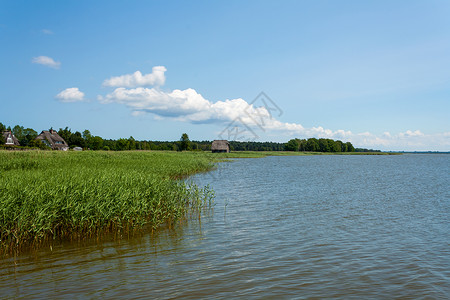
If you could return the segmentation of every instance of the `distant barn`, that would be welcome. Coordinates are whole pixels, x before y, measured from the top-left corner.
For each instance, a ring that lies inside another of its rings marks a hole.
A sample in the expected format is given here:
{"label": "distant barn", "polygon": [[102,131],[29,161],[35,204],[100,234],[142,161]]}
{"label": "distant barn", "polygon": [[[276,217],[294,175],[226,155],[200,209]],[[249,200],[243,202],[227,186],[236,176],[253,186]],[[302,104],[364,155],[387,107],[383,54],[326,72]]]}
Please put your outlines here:
{"label": "distant barn", "polygon": [[68,144],[65,141],[55,130],[51,130],[49,131],[42,131],[40,135],[38,135],[36,139],[40,140],[45,144],[50,147],[54,150],[60,150],[67,151],[69,148]]}
{"label": "distant barn", "polygon": [[5,145],[11,145],[20,146],[19,141],[14,135],[11,131],[4,131],[2,134],[4,138],[5,142]]}
{"label": "distant barn", "polygon": [[230,151],[230,146],[228,141],[226,140],[214,140],[212,143],[211,149],[213,153],[229,153]]}

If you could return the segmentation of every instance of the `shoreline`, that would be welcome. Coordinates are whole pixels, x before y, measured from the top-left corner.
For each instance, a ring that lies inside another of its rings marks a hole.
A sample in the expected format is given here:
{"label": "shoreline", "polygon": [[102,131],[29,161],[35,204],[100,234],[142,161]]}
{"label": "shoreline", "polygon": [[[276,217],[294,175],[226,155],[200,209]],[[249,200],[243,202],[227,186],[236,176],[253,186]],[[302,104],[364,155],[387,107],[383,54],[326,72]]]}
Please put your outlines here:
{"label": "shoreline", "polygon": [[401,155],[404,153],[384,152],[305,152],[283,151],[233,151],[229,153],[214,153],[211,155],[217,155],[220,159],[220,157],[229,158],[255,158],[271,156],[300,156],[323,155]]}

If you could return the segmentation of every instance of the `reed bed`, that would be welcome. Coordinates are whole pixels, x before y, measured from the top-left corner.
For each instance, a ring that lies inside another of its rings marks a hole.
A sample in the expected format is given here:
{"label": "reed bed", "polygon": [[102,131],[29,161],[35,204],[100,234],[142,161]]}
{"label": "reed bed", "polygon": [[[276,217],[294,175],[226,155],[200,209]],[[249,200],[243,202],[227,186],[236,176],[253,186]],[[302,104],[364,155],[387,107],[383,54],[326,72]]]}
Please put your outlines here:
{"label": "reed bed", "polygon": [[178,179],[197,172],[207,171],[213,167],[213,161],[210,156],[201,153],[185,152],[181,153],[161,152],[61,152],[39,151],[16,152],[0,151],[0,242],[2,251],[18,250],[54,239],[83,239],[111,232],[127,233],[144,228],[156,229],[163,224],[170,224],[185,217],[189,213],[199,213],[205,207],[209,206],[214,196],[209,187],[201,188]]}

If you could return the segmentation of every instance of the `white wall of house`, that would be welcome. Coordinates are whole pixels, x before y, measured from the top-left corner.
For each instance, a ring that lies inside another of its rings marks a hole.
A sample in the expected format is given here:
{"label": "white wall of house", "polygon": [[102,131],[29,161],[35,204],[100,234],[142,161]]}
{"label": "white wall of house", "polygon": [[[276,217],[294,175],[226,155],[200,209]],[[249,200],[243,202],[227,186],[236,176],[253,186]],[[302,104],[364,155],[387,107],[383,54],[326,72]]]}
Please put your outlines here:
{"label": "white wall of house", "polygon": [[14,145],[14,141],[11,135],[12,134],[8,134],[6,141],[6,143],[4,144],[9,145]]}

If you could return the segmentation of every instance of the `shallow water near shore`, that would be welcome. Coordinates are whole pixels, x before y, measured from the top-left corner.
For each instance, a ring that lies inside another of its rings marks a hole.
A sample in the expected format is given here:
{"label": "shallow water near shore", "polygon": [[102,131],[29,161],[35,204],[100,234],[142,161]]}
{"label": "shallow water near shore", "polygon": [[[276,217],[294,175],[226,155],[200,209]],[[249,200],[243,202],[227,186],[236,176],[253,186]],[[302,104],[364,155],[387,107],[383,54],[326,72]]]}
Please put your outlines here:
{"label": "shallow water near shore", "polygon": [[194,218],[169,230],[162,230],[157,235],[145,234],[133,238],[80,244],[66,243],[19,256],[0,260],[0,298],[67,298],[114,298],[118,297],[163,299],[178,298],[292,298],[420,298],[447,299],[450,291],[450,154],[413,154],[389,156],[301,156],[242,159],[220,164],[217,170],[189,178],[201,186],[208,184],[217,192],[214,209],[204,214],[201,219]]}

